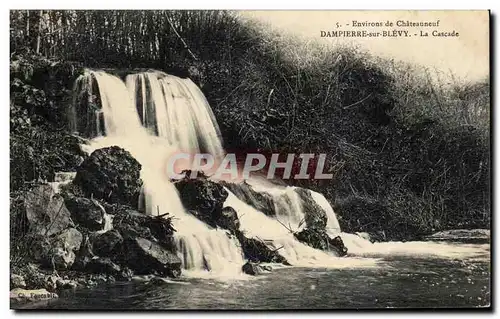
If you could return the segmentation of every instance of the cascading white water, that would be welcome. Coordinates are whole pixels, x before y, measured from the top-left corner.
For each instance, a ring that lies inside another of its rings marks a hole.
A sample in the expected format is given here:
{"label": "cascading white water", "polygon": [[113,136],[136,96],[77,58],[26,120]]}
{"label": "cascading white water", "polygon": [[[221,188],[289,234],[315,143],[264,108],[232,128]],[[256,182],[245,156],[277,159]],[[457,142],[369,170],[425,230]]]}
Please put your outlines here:
{"label": "cascading white water", "polygon": [[[193,130],[177,132],[167,125],[165,127],[172,131],[165,136],[153,136],[141,123],[134,102],[135,91],[131,92],[119,78],[101,71],[87,71],[82,77],[94,78],[99,88],[102,110],[104,117],[105,136],[96,137],[87,145],[82,145],[83,149],[89,153],[100,148],[116,145],[128,150],[142,165],[141,176],[144,183],[143,194],[145,201],[144,209],[148,214],[169,213],[174,217],[173,221],[176,231],[176,239],[183,265],[187,269],[201,270],[205,269],[226,274],[239,273],[241,266],[244,262],[241,248],[235,243],[235,239],[229,237],[225,231],[213,229],[189,214],[185,212],[175,187],[166,174],[165,165],[167,158],[181,147],[187,147],[184,151],[199,152],[192,135],[182,139],[182,134],[194,134],[199,131],[202,136],[205,125],[211,128],[204,136],[204,144],[221,153],[220,140],[217,144],[213,139],[218,138],[210,122],[203,122],[210,119],[210,115],[198,115],[196,120],[191,123]],[[193,102],[187,102],[178,97],[168,105],[169,109],[190,107],[192,113],[197,104]],[[183,96],[198,94],[188,91],[189,85],[183,84],[181,79],[168,82],[169,87],[177,87],[177,93],[182,91]],[[154,90],[153,106],[149,108],[155,110],[161,107],[167,108],[167,104],[160,99],[164,94]],[[167,114],[156,111],[156,123],[169,123],[163,115]],[[172,113],[172,121],[189,113],[185,110]],[[156,84],[151,72],[140,77],[150,79],[153,88]],[[87,79],[79,79],[82,83],[92,82]],[[200,114],[204,112],[205,105],[201,104]],[[177,126],[177,130],[181,131],[181,126]],[[197,149],[192,150],[188,147],[195,147]]]}
{"label": "cascading white water", "polygon": [[331,205],[321,193],[310,191],[312,197],[315,202],[326,212],[327,218],[327,222],[326,229],[329,236],[334,237],[341,233],[341,229],[336,215]]}
{"label": "cascading white water", "polygon": [[[143,180],[142,208],[147,214],[169,213],[174,217],[173,221],[176,232],[175,239],[184,268],[195,271],[207,270],[228,276],[239,275],[244,260],[242,251],[237,240],[226,231],[212,228],[185,211],[176,190],[165,170],[165,164],[170,155],[179,151],[194,153],[207,152],[221,159],[224,153],[217,123],[205,97],[197,86],[188,79],[182,79],[156,71],[127,75],[126,84],[119,78],[104,72],[87,70],[75,83],[73,116],[87,112],[92,120],[87,119],[87,124],[94,128],[84,132],[94,138],[89,145],[81,146],[89,153],[96,149],[116,145],[128,150],[142,165],[141,176]],[[224,206],[231,206],[236,210],[245,236],[254,237],[271,242],[292,265],[344,267],[363,266],[373,266],[376,259],[354,257],[340,258],[331,253],[314,249],[296,240],[290,230],[297,231],[304,227],[304,208],[296,187],[284,187],[253,179],[248,181],[255,191],[271,195],[275,217],[269,217],[241,200],[230,191]],[[311,197],[327,214],[327,231],[330,236],[336,236],[340,234],[351,255],[367,257],[378,257],[387,254],[412,254],[407,249],[413,249],[417,255],[437,251],[450,256],[472,253],[470,250],[438,244],[413,243],[389,243],[373,244],[357,235],[342,233],[336,216],[331,206],[322,194],[311,191]],[[99,93],[101,109],[81,110],[80,98],[92,96],[95,80]],[[81,89],[90,91],[82,95]],[[102,116],[104,123],[99,122]]]}
{"label": "cascading white water", "polygon": [[374,266],[376,261],[372,259],[350,258],[337,257],[332,253],[315,249],[296,240],[291,232],[275,218],[270,217],[263,214],[239,199],[227,189],[229,195],[225,202],[225,206],[233,207],[236,211],[241,224],[241,230],[249,237],[253,237],[273,244],[275,249],[279,249],[279,254],[286,258],[289,263],[296,266],[306,266],[310,267],[317,266],[325,267],[325,266],[338,268],[360,266]]}
{"label": "cascading white water", "polygon": [[[275,207],[276,217],[266,216],[241,200],[231,192],[224,205],[231,206],[237,211],[243,230],[250,236],[273,242],[275,248],[283,246],[279,251],[291,264],[312,267],[316,266],[337,268],[342,267],[357,267],[374,266],[380,258],[390,256],[408,256],[424,258],[432,257],[449,258],[469,258],[485,254],[489,248],[488,244],[480,245],[457,245],[452,243],[423,241],[409,242],[388,242],[372,243],[356,234],[346,233],[341,231],[338,220],[331,206],[322,194],[311,191],[311,196],[319,206],[323,208],[327,215],[327,232],[330,237],[340,236],[348,249],[349,257],[338,258],[331,254],[314,249],[295,240],[289,229],[296,231],[301,229],[304,225],[293,223],[304,217],[303,208],[299,201],[295,206],[289,204],[295,196],[289,196],[297,191],[295,187],[274,186],[261,180],[251,180],[246,183],[251,184],[254,191],[271,195]],[[292,211],[291,207],[295,207],[296,211]]]}
{"label": "cascading white water", "polygon": [[61,186],[68,184],[73,181],[76,175],[76,172],[56,172],[54,177],[54,181],[48,183],[53,189],[55,193],[59,193],[61,189]]}
{"label": "cascading white water", "polygon": [[[259,193],[265,193],[271,196],[276,214],[276,219],[283,224],[296,231],[302,229],[305,225],[304,221],[305,217],[305,213],[301,198],[298,192],[299,188],[295,187],[275,185],[265,180],[253,178],[246,181],[251,186],[253,190]],[[332,207],[323,195],[314,191],[308,190],[310,192],[312,200],[325,211],[327,218],[326,230],[330,236],[334,237],[340,234],[341,232],[340,226],[336,215]]]}
{"label": "cascading white water", "polygon": [[138,106],[143,125],[157,135],[166,139],[180,151],[185,152],[198,153],[202,152],[211,154],[217,159],[221,159],[224,153],[220,137],[220,133],[217,123],[210,107],[204,96],[197,86],[190,79],[183,79],[160,72],[147,72],[145,73],[127,75],[126,80],[128,89],[132,94],[133,104]]}

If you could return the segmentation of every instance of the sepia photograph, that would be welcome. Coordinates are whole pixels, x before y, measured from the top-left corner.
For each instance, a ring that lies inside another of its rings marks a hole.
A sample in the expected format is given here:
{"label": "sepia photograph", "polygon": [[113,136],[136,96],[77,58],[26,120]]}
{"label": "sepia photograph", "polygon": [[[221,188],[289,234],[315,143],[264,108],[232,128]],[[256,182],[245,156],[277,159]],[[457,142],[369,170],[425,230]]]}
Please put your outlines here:
{"label": "sepia photograph", "polygon": [[492,203],[490,83],[490,12],[486,10],[395,11],[327,10],[29,10],[12,8],[9,12],[10,187],[9,191],[10,309],[63,311],[233,310],[476,309],[491,309],[491,231]]}

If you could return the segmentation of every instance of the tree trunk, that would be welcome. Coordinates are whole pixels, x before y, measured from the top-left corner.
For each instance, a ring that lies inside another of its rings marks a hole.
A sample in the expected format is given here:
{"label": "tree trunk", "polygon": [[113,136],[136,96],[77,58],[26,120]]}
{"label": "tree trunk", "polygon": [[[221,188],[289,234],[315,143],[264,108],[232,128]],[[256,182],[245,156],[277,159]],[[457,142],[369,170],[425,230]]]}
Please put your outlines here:
{"label": "tree trunk", "polygon": [[36,49],[36,53],[39,54],[40,52],[41,36],[42,26],[43,10],[40,10],[39,16],[38,27],[37,42]]}

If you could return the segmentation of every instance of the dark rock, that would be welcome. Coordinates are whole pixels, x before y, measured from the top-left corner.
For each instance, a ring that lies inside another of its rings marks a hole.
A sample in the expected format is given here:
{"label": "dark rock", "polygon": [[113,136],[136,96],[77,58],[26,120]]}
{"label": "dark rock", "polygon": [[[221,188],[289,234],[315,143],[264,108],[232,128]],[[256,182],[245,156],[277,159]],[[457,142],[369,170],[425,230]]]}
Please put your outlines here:
{"label": "dark rock", "polygon": [[261,265],[262,269],[267,270],[265,271],[271,272],[273,270],[271,266],[267,265]]}
{"label": "dark rock", "polygon": [[93,257],[87,264],[85,270],[88,272],[98,274],[108,274],[113,276],[121,274],[121,270],[120,266],[114,263],[110,258],[106,257]]}
{"label": "dark rock", "polygon": [[311,194],[310,190],[302,188],[296,188],[295,190],[301,199],[304,213],[305,217],[305,221],[306,227],[310,229],[314,229],[325,230],[327,223],[327,217],[326,213],[314,200]]}
{"label": "dark rock", "polygon": [[65,198],[65,202],[66,206],[70,212],[72,217],[73,221],[82,226],[90,230],[96,231],[100,230],[104,228],[104,216],[105,212],[102,206],[96,201],[91,199],[80,197],[71,196]]}
{"label": "dark rock", "polygon": [[221,227],[229,230],[233,232],[233,233],[240,229],[240,222],[237,214],[233,207],[224,207],[221,211],[221,215],[218,219],[217,224]]}
{"label": "dark rock", "polygon": [[222,185],[209,180],[203,176],[196,179],[192,179],[186,178],[180,181],[175,184],[179,192],[183,204],[190,213],[207,224],[213,227],[220,227],[229,230],[234,233],[239,229],[240,223],[236,211],[231,207],[223,207],[228,194]]}
{"label": "dark rock", "polygon": [[224,202],[229,195],[222,185],[206,179],[207,178],[192,179],[186,178],[175,183],[176,187],[179,192],[180,197],[183,204],[186,209],[197,218],[213,227],[217,227],[218,218],[222,217],[222,210]]}
{"label": "dark rock", "polygon": [[45,236],[50,236],[59,233],[65,229],[74,226],[70,213],[66,207],[63,198],[54,192],[53,188],[49,185],[39,185],[26,194],[24,202],[26,215],[29,225],[29,231],[33,233]]}
{"label": "dark rock", "polygon": [[245,181],[241,183],[220,182],[222,185],[226,187],[237,197],[242,201],[249,205],[253,207],[257,210],[269,216],[275,216],[276,214],[274,203],[271,195],[266,193],[261,193],[254,190],[251,185],[250,185]]}
{"label": "dark rock", "polygon": [[297,240],[298,240],[314,248],[322,250],[328,250],[328,236],[326,232],[315,229],[306,228],[301,231],[294,234]]}
{"label": "dark rock", "polygon": [[125,239],[130,238],[142,237],[151,240],[155,241],[156,239],[152,234],[150,229],[144,226],[133,224],[122,223],[115,228]]}
{"label": "dark rock", "polygon": [[340,236],[338,236],[332,239],[326,232],[318,229],[307,228],[293,235],[297,238],[296,239],[314,248],[326,251],[330,251],[334,252],[341,257],[347,255],[347,249],[344,244]]}
{"label": "dark rock", "polygon": [[171,217],[163,216],[154,216],[146,215],[125,207],[122,207],[114,211],[115,216],[113,222],[114,228],[125,238],[132,238],[141,237],[158,243],[168,250],[175,251],[175,244],[173,236],[175,230],[172,225]]}
{"label": "dark rock", "polygon": [[161,276],[178,277],[181,272],[181,261],[179,257],[173,253],[165,249],[158,244],[140,237],[133,239],[126,239],[125,243],[127,254],[125,257],[128,265],[138,274],[147,274],[153,271]]}
{"label": "dark rock", "polygon": [[237,231],[236,234],[246,258],[252,261],[268,262],[281,263],[287,265],[289,265],[288,261],[284,257],[279,254],[279,249],[273,247],[269,247],[265,242],[256,238],[249,238],[244,235],[242,231]]}
{"label": "dark rock", "polygon": [[333,239],[329,237],[329,241],[328,241],[330,249],[336,251],[339,256],[342,257],[346,255],[347,255],[348,250],[340,236],[337,236]]}
{"label": "dark rock", "polygon": [[121,249],[121,246],[123,242],[123,238],[118,231],[113,229],[104,233],[94,233],[90,238],[91,245],[93,253],[99,256],[104,257],[110,257],[114,254]]}
{"label": "dark rock", "polygon": [[251,261],[247,261],[242,267],[242,271],[246,274],[251,275],[258,275],[263,273],[264,271],[264,269],[257,263]]}
{"label": "dark rock", "polygon": [[95,150],[78,168],[74,183],[82,189],[86,196],[104,200],[113,203],[120,203],[134,207],[137,207],[142,181],[140,177],[141,165],[138,161],[133,158],[129,152],[116,146]]}

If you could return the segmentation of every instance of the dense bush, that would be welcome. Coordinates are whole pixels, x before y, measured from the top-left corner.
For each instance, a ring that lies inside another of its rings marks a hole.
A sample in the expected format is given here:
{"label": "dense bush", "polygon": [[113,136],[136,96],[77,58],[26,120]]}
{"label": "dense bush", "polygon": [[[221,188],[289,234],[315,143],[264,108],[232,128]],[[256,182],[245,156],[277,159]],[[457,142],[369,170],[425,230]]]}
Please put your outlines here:
{"label": "dense bush", "polygon": [[67,130],[67,113],[69,90],[72,80],[77,72],[75,67],[56,60],[53,60],[27,53],[22,55],[11,55],[10,74],[11,78],[10,85],[10,175],[12,191],[29,188],[31,182],[43,180],[52,180],[54,172],[61,171],[72,171],[80,164],[85,154],[80,149],[78,145],[81,141],[76,137],[69,134]]}

